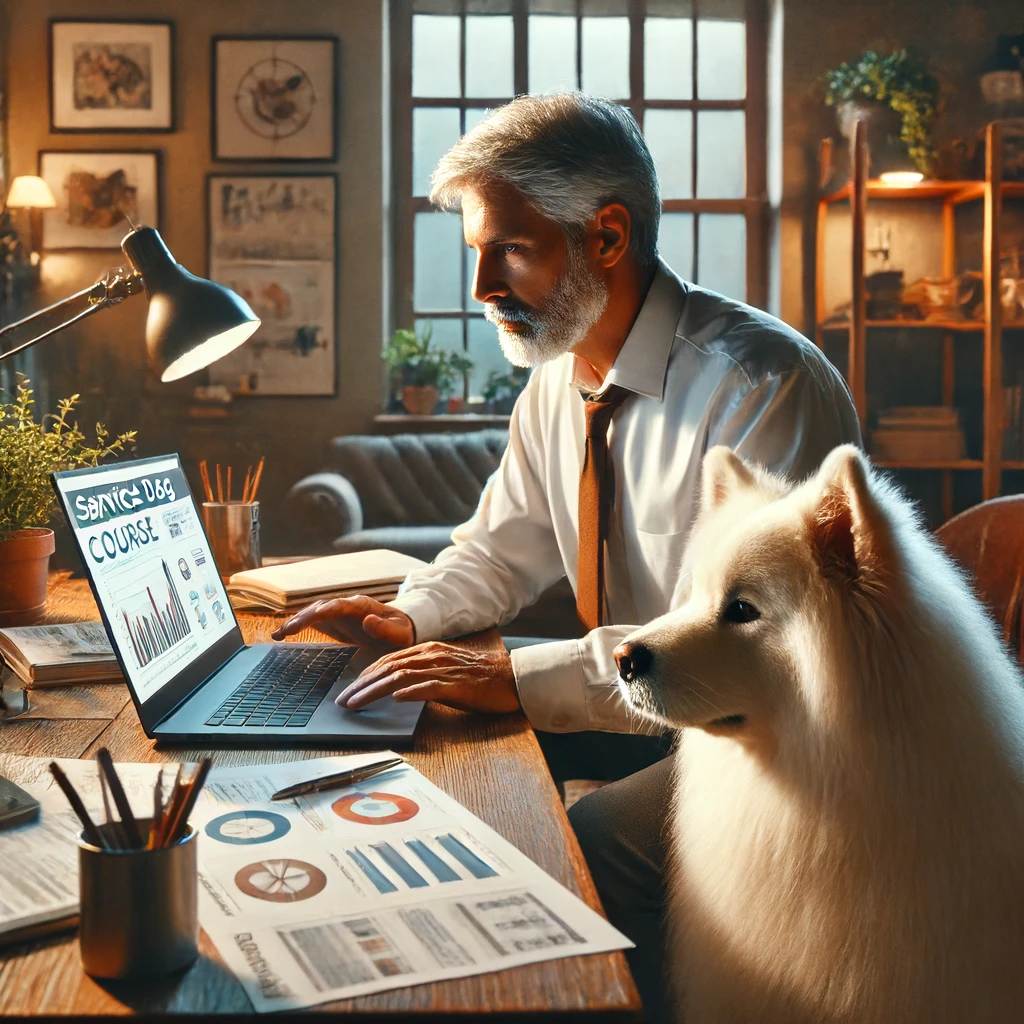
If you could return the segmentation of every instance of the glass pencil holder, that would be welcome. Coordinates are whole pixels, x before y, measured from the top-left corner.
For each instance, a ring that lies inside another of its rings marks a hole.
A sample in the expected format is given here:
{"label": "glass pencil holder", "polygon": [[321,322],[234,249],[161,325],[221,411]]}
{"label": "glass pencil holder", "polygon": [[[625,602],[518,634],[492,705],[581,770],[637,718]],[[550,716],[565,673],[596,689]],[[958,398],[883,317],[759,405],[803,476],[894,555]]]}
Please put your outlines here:
{"label": "glass pencil holder", "polygon": [[260,567],[261,563],[259,528],[259,502],[203,502],[202,515],[212,554],[222,578],[226,579],[235,573]]}
{"label": "glass pencil holder", "polygon": [[[182,838],[172,845],[153,849],[118,850],[97,848],[81,833],[79,837],[80,905],[79,940],[83,969],[91,976],[104,979],[131,980],[155,978],[175,973],[192,963],[198,955],[197,833],[190,824]],[[136,819],[144,837],[148,833],[151,819]],[[98,826],[104,833],[108,826]]]}

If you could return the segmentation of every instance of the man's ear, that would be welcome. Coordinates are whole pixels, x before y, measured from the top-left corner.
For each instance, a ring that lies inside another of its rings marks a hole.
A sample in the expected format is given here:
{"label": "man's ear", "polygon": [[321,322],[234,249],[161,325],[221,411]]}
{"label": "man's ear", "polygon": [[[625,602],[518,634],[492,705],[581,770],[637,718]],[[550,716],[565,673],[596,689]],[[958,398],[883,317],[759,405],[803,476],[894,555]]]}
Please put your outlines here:
{"label": "man's ear", "polygon": [[708,511],[718,507],[732,494],[742,488],[751,488],[756,486],[755,478],[748,465],[726,446],[717,446],[708,450],[704,456],[702,466],[701,511]]}
{"label": "man's ear", "polygon": [[810,534],[823,576],[838,582],[856,582],[874,567],[881,547],[888,533],[877,503],[871,491],[868,463],[862,452],[852,444],[835,448],[826,458],[817,474],[818,496],[810,518]]}
{"label": "man's ear", "polygon": [[596,266],[607,269],[619,262],[628,251],[631,235],[631,216],[627,208],[622,203],[611,203],[597,210],[592,222],[592,231]]}

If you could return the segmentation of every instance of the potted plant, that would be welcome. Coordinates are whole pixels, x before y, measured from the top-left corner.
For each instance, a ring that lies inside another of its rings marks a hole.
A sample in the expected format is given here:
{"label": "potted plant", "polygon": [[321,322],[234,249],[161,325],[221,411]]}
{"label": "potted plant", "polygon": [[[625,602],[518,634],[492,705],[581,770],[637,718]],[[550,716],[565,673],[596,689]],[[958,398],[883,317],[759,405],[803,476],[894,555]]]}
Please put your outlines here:
{"label": "potted plant", "polygon": [[845,138],[851,138],[855,122],[860,118],[867,122],[869,151],[879,152],[891,136],[897,136],[906,147],[908,156],[924,175],[931,174],[934,158],[932,128],[937,109],[938,84],[924,60],[907,49],[900,49],[883,56],[869,49],[854,63],[845,63],[827,73],[826,105],[836,107],[838,127]]}
{"label": "potted plant", "polygon": [[488,376],[482,394],[492,412],[502,414],[510,414],[516,399],[528,383],[530,372],[529,368],[519,367],[512,367],[509,373],[501,373],[493,370]]}
{"label": "potted plant", "polygon": [[403,406],[409,414],[424,415],[433,413],[442,394],[448,392],[473,366],[472,361],[460,353],[431,347],[432,329],[429,325],[421,336],[409,329],[398,329],[385,346],[383,357],[388,369],[391,383],[400,389]]}
{"label": "potted plant", "polygon": [[58,411],[37,422],[33,417],[34,397],[28,379],[21,379],[11,402],[0,401],[0,622],[8,625],[31,620],[45,603],[48,561],[54,550],[54,533],[47,526],[56,506],[56,496],[50,481],[50,472],[97,465],[100,459],[134,445],[135,431],[126,432],[111,440],[103,424],[97,424],[95,445],[89,445],[76,423],[68,423],[79,397],[74,395],[57,403]]}

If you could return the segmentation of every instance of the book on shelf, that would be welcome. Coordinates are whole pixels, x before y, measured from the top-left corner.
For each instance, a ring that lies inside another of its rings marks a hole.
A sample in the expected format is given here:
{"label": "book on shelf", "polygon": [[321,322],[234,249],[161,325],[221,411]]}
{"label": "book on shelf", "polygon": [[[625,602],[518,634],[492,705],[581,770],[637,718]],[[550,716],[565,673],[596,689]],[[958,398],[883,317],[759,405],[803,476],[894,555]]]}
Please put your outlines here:
{"label": "book on shelf", "polygon": [[75,683],[121,681],[123,677],[102,622],[75,622],[71,623],[0,628],[0,656],[17,677],[26,684],[26,688],[63,685]]}
{"label": "book on shelf", "polygon": [[878,427],[871,431],[871,453],[874,458],[909,462],[956,461],[965,458],[966,447],[964,435],[959,422],[959,413],[956,408],[944,406],[922,406],[918,407],[896,407],[881,411],[878,416]]}
{"label": "book on shelf", "polygon": [[428,564],[417,558],[384,548],[326,556],[239,572],[230,577],[226,589],[233,606],[240,609],[257,608],[284,611],[304,606],[314,601],[359,595],[366,595],[385,603],[395,597],[408,572]]}

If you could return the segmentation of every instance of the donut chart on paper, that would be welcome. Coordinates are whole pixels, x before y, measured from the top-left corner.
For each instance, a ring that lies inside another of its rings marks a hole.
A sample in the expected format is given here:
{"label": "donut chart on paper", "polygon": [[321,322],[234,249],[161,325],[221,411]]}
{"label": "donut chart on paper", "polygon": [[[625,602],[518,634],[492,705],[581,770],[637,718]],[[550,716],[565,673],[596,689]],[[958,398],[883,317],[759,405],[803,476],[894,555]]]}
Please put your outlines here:
{"label": "donut chart on paper", "polygon": [[381,825],[407,821],[415,816],[419,811],[419,805],[409,798],[384,792],[373,792],[369,793],[353,793],[341,798],[332,804],[333,812],[345,820],[368,825]]}
{"label": "donut chart on paper", "polygon": [[235,845],[254,845],[273,841],[282,837],[290,831],[291,825],[287,818],[277,813],[259,810],[241,810],[220,815],[206,824],[205,833],[211,838],[219,842]]}
{"label": "donut chart on paper", "polygon": [[251,863],[237,872],[234,882],[240,891],[254,898],[270,902],[285,903],[302,901],[316,896],[326,887],[327,879],[325,873],[313,865],[300,860],[290,859],[275,859]]}

